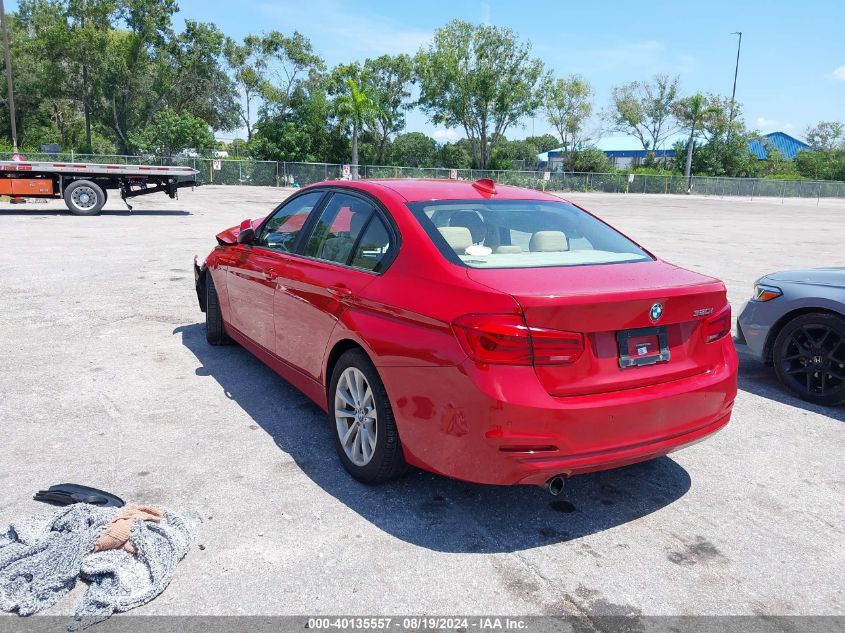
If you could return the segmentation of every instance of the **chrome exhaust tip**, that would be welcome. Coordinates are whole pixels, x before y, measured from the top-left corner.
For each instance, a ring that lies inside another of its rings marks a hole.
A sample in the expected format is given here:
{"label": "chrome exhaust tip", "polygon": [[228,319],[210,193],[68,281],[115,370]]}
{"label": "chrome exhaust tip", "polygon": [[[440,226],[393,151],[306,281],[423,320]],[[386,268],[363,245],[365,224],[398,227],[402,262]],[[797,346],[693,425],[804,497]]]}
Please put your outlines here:
{"label": "chrome exhaust tip", "polygon": [[563,492],[565,485],[565,477],[562,475],[558,475],[552,477],[547,481],[545,485],[549,493],[553,496],[559,496]]}

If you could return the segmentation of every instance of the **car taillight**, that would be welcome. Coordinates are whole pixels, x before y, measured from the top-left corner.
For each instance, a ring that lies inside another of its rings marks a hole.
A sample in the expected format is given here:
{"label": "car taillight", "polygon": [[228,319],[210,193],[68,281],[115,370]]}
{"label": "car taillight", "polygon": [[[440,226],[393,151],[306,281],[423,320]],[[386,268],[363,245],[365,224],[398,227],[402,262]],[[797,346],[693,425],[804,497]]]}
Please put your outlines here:
{"label": "car taillight", "polygon": [[469,356],[476,362],[494,364],[523,365],[541,364],[546,365],[569,364],[575,362],[584,351],[583,335],[576,333],[526,326],[521,316],[502,314],[471,314],[460,317],[453,322],[453,329],[462,346]]}
{"label": "car taillight", "polygon": [[574,363],[580,357],[584,350],[583,334],[565,331],[528,327],[532,345],[534,365],[553,365]]}
{"label": "car taillight", "polygon": [[731,330],[731,307],[729,303],[722,309],[714,315],[710,317],[704,322],[703,329],[703,333],[706,343],[713,342],[729,334]]}

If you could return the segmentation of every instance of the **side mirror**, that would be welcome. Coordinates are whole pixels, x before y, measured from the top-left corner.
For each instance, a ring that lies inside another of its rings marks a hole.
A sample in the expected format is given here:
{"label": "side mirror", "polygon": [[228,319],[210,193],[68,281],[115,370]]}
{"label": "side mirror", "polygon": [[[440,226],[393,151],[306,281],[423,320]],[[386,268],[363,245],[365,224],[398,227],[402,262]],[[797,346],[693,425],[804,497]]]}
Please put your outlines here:
{"label": "side mirror", "polygon": [[240,223],[240,230],[237,239],[237,244],[248,244],[252,243],[255,237],[255,232],[252,226],[251,220],[247,219]]}

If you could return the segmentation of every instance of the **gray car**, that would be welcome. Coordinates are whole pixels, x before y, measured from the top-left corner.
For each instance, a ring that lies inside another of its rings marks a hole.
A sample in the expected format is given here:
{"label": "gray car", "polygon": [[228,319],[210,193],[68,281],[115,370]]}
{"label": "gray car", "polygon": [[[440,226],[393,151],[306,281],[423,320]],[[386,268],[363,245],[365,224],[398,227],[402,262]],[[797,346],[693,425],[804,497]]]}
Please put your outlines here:
{"label": "gray car", "polygon": [[773,366],[781,383],[802,399],[820,405],[835,405],[845,403],[845,268],[821,268],[787,271],[769,274],[759,279],[755,284],[754,297],[748,301],[737,320],[737,345],[739,350],[749,352],[759,360]]}

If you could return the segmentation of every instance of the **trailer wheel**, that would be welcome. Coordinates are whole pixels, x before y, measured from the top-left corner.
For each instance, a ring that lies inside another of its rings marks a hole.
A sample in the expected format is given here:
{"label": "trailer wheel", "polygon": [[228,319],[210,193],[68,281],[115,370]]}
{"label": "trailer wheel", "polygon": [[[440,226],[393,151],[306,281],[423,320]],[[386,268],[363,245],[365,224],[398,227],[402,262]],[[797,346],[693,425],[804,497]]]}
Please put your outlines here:
{"label": "trailer wheel", "polygon": [[98,214],[105,203],[105,193],[98,185],[93,182],[86,180],[76,180],[67,186],[64,191],[64,199],[68,208],[73,214],[89,216]]}

